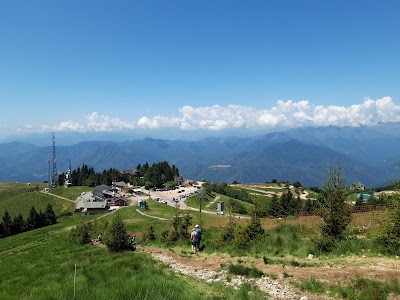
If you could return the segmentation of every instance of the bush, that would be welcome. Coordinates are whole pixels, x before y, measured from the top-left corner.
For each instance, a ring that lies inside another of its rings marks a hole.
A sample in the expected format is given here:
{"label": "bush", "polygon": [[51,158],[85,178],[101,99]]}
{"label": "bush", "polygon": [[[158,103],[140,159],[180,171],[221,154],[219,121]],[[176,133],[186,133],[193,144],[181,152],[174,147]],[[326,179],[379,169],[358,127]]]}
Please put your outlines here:
{"label": "bush", "polygon": [[183,240],[189,238],[188,227],[193,224],[192,223],[192,216],[188,214],[181,215],[179,210],[176,210],[176,212],[173,217],[171,221],[171,230],[164,230],[162,233],[162,238],[164,241],[171,242],[175,242],[179,240]]}
{"label": "bush", "polygon": [[144,230],[142,238],[145,241],[152,241],[156,239],[154,229],[154,227],[150,225],[147,225]]}
{"label": "bush", "polygon": [[393,208],[387,211],[387,218],[385,218],[385,222],[377,229],[375,237],[376,243],[389,253],[398,254],[400,253],[400,203],[396,203]]}
{"label": "bush", "polygon": [[90,232],[92,227],[90,223],[81,223],[71,230],[70,234],[70,238],[75,242],[79,244],[84,244],[91,243],[91,240],[89,232]]}

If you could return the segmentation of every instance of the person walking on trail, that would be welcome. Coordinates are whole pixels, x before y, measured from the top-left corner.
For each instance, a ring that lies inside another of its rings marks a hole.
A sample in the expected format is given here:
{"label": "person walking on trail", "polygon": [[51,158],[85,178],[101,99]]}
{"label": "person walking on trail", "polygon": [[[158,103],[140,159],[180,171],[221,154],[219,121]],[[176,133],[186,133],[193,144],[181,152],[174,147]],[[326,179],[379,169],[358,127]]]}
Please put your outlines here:
{"label": "person walking on trail", "polygon": [[195,226],[195,230],[197,234],[197,241],[196,245],[197,251],[200,251],[200,244],[202,236],[202,231],[199,225],[196,224]]}
{"label": "person walking on trail", "polygon": [[134,234],[131,238],[131,248],[134,252],[136,249],[136,242],[135,244],[136,237]]}
{"label": "person walking on trail", "polygon": [[194,227],[190,235],[190,237],[191,244],[192,254],[196,254],[196,249],[197,239],[198,241],[197,237],[197,233]]}

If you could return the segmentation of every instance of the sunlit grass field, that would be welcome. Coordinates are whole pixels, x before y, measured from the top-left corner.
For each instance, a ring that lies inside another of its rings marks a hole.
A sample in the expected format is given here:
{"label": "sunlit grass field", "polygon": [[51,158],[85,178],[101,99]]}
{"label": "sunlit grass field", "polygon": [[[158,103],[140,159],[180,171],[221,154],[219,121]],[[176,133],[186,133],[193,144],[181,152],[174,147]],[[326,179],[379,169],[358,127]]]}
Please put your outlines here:
{"label": "sunlit grass field", "polygon": [[[249,287],[244,287],[240,290],[234,290],[215,283],[210,284],[174,273],[144,253],[136,252],[126,252],[118,254],[110,254],[107,249],[89,245],[82,246],[73,243],[69,236],[70,229],[82,222],[91,221],[98,225],[111,222],[114,214],[118,213],[124,221],[127,231],[137,234],[139,246],[148,245],[167,248],[176,253],[190,256],[190,239],[172,243],[162,239],[162,232],[171,228],[171,221],[143,216],[137,212],[138,206],[129,206],[112,213],[83,216],[80,212],[69,216],[60,217],[57,224],[5,238],[0,239],[0,299],[74,299],[74,270],[76,264],[77,269],[76,286],[76,299],[263,299],[258,293],[249,293]],[[190,210],[181,210],[149,199],[149,209],[141,211],[151,216],[171,219],[176,214],[188,214],[192,216],[192,226],[197,223],[202,225],[204,235],[202,241],[205,253],[212,255],[219,255],[223,253],[234,256],[264,257],[268,260],[281,262],[287,259],[299,258],[299,262],[312,252],[322,260],[336,259],[354,255],[365,255],[365,248],[370,256],[381,255],[374,245],[369,232],[365,232],[362,239],[355,237],[341,241],[329,255],[320,253],[311,239],[321,220],[317,217],[263,218],[261,223],[266,231],[265,236],[242,251],[237,249],[231,244],[221,244],[220,237],[221,230],[226,224],[229,217]],[[0,208],[4,210],[4,204],[14,206],[13,213],[26,212],[27,202],[51,204],[62,212],[62,206],[74,203],[38,192],[36,187],[20,184],[2,184],[0,190]],[[376,219],[384,217],[384,212],[370,212],[359,214],[353,214],[353,220],[350,226],[365,226]],[[70,189],[58,188],[50,191],[72,200],[91,188],[77,187]],[[142,234],[149,226],[153,227],[157,240],[150,242],[141,241]],[[246,224],[249,220],[242,217],[234,219],[237,224]],[[211,197],[202,203],[206,206],[212,199]],[[198,203],[198,198],[192,197],[193,203]],[[93,233],[92,238],[96,238],[98,233]],[[13,199],[10,205],[9,199]]]}
{"label": "sunlit grass field", "polygon": [[[40,184],[32,183],[29,185],[26,183],[0,183],[0,216],[2,216],[7,209],[12,218],[21,213],[25,219],[27,217],[32,206],[34,206],[37,211],[44,211],[49,202],[52,206],[54,211],[58,215],[68,212],[72,212],[75,208],[74,203],[60,199],[54,197],[45,193],[41,193],[47,185],[42,183]],[[65,189],[61,187],[57,189],[63,190],[61,189]],[[55,191],[56,189],[52,189],[51,192]]]}
{"label": "sunlit grass field", "polygon": [[[42,228],[6,238],[0,239],[0,299],[74,299],[74,278],[75,264],[77,269],[76,284],[76,299],[209,299],[250,299],[246,291],[228,288],[216,283],[210,284],[179,275],[155,261],[149,255],[130,251],[118,254],[110,254],[107,249],[89,245],[79,245],[72,242],[69,237],[69,232],[72,227],[80,222],[96,219],[99,215],[89,216],[83,216],[79,213],[72,216],[60,218],[58,224]],[[151,222],[151,219],[139,215],[133,207],[123,208],[119,213],[128,221],[128,230],[138,230],[144,222]],[[166,227],[165,223],[153,221],[158,228]],[[101,219],[110,221],[113,214]]]}

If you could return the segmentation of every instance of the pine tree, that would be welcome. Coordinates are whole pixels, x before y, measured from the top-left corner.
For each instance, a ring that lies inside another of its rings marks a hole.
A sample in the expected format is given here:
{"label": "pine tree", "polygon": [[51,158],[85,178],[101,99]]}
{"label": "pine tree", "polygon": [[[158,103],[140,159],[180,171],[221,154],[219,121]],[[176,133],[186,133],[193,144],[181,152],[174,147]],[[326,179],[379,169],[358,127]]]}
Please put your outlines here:
{"label": "pine tree", "polygon": [[12,234],[12,220],[7,210],[6,210],[2,218],[3,222],[2,221],[3,227],[4,236],[11,236]]}
{"label": "pine tree", "polygon": [[25,231],[27,226],[26,222],[23,217],[21,213],[13,219],[12,229],[13,233],[13,234],[17,234]]}
{"label": "pine tree", "polygon": [[117,213],[113,220],[109,229],[106,233],[104,240],[105,243],[108,247],[109,251],[114,252],[118,252],[122,251],[127,250],[130,248],[130,243],[129,236],[126,231],[125,225],[122,220],[119,214],[120,213]]}
{"label": "pine tree", "polygon": [[248,236],[251,241],[253,241],[257,239],[263,235],[264,234],[264,230],[262,227],[260,218],[261,204],[259,199],[255,198],[253,200],[253,207],[250,221],[247,226]]}
{"label": "pine tree", "polygon": [[234,234],[236,225],[235,218],[235,217],[232,210],[232,206],[229,206],[228,209],[228,220],[226,226],[222,228],[220,239],[222,243],[228,244],[234,240]]}
{"label": "pine tree", "polygon": [[86,244],[91,243],[90,232],[92,228],[92,227],[91,223],[81,223],[71,230],[70,235],[71,239],[75,241],[76,243],[81,244]]}
{"label": "pine tree", "polygon": [[27,224],[28,230],[32,230],[40,227],[41,222],[40,217],[34,206],[32,206],[27,220]]}
{"label": "pine tree", "polygon": [[44,225],[46,226],[54,224],[57,222],[57,219],[52,207],[50,203],[49,203],[46,208],[44,215]]}
{"label": "pine tree", "polygon": [[276,217],[280,217],[281,215],[281,210],[282,210],[280,202],[278,196],[275,194],[273,194],[268,211],[268,215]]}
{"label": "pine tree", "polygon": [[142,238],[145,241],[152,241],[156,239],[155,233],[154,231],[154,227],[150,225],[147,225],[144,230]]}
{"label": "pine tree", "polygon": [[329,170],[328,174],[329,174],[327,182],[326,182],[322,191],[322,197],[320,200],[318,211],[319,216],[322,218],[323,222],[321,226],[320,237],[319,243],[322,249],[329,250],[334,244],[338,240],[342,239],[344,230],[351,220],[351,206],[346,202],[347,196],[345,189],[344,180],[341,175],[341,167],[339,164],[336,170]]}

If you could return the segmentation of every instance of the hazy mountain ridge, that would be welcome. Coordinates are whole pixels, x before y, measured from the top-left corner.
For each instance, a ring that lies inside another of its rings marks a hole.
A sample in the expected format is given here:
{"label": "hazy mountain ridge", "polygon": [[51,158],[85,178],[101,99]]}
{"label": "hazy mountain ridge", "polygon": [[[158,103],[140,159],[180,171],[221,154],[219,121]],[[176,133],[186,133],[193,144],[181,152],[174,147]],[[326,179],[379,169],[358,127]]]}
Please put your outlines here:
{"label": "hazy mountain ridge", "polygon": [[[375,127],[360,127],[356,128],[346,127],[302,128],[251,137],[210,137],[195,141],[170,140],[149,138],[120,142],[112,141],[88,141],[68,146],[56,146],[58,172],[66,172],[69,158],[75,169],[85,163],[99,171],[113,167],[121,170],[135,167],[138,163],[166,161],[177,166],[184,177],[201,180],[206,179],[217,182],[231,182],[235,180],[242,182],[265,182],[273,179],[294,181],[298,180],[308,186],[320,186],[327,175],[327,170],[341,163],[348,184],[359,180],[369,186],[384,184],[389,179],[395,179],[399,177],[398,167],[400,163],[400,129],[400,124],[381,124]],[[45,181],[48,176],[48,161],[52,160],[52,146],[41,147],[26,143],[12,142],[0,144],[0,181]]]}

